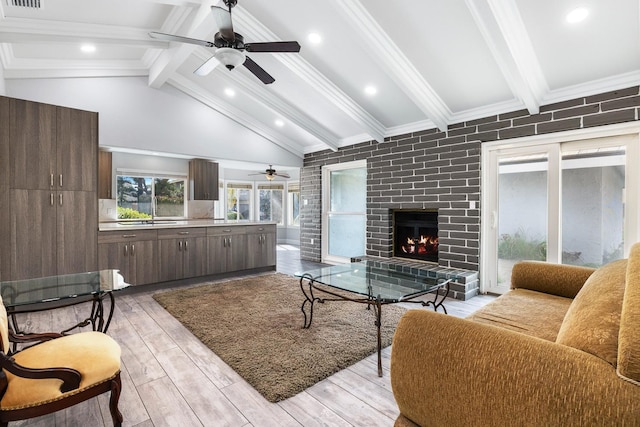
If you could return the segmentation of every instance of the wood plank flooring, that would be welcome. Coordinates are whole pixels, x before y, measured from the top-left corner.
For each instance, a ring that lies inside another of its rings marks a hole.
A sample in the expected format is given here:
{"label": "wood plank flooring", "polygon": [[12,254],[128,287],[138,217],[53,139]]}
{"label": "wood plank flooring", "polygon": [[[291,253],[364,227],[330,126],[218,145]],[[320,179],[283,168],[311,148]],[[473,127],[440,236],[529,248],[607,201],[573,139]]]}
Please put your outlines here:
{"label": "wood plank flooring", "polygon": [[[308,426],[393,426],[398,411],[391,389],[389,377],[390,347],[383,350],[384,377],[377,377],[376,359],[373,355],[318,383],[298,395],[276,404],[268,402],[237,374],[156,303],[152,296],[158,289],[143,289],[133,292],[116,294],[116,309],[109,333],[122,346],[122,373],[123,391],[119,402],[125,426],[149,427],[172,426],[252,426],[259,427]],[[108,409],[108,395],[103,395],[84,403],[48,416],[12,423],[11,426],[84,426],[111,426],[111,420]],[[31,331],[58,330],[85,315],[86,307],[82,305],[63,309],[26,315],[21,318],[21,324]],[[300,261],[298,248],[288,245],[279,245],[277,271],[288,274],[317,267],[319,264]],[[465,317],[494,298],[490,296],[479,296],[465,302],[450,300],[445,303],[450,315]],[[198,284],[192,281],[178,286]]]}

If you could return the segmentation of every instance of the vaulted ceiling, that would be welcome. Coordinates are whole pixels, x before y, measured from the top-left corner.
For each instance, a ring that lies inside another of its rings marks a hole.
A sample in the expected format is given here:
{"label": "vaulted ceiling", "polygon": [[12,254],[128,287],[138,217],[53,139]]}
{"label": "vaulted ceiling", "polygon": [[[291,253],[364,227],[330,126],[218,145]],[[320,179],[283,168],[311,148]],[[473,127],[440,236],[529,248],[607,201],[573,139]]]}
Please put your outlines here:
{"label": "vaulted ceiling", "polygon": [[[297,155],[370,140],[382,141],[384,137],[436,127],[444,130],[449,124],[521,109],[536,113],[541,105],[640,84],[640,9],[638,0],[305,0],[240,0],[233,10],[233,27],[248,42],[297,40],[302,47],[300,53],[253,53],[248,55],[276,79],[273,84],[265,85],[242,66],[230,71],[220,66],[205,77],[193,73],[216,49],[152,39],[148,32],[155,31],[211,41],[218,29],[210,6],[223,3],[213,0],[0,0],[0,58],[5,79],[146,76],[151,89],[170,85]],[[576,23],[567,22],[567,14],[578,7],[586,8],[586,18]],[[80,50],[83,44],[95,45],[93,53]],[[319,43],[308,40],[312,32],[320,37]]]}

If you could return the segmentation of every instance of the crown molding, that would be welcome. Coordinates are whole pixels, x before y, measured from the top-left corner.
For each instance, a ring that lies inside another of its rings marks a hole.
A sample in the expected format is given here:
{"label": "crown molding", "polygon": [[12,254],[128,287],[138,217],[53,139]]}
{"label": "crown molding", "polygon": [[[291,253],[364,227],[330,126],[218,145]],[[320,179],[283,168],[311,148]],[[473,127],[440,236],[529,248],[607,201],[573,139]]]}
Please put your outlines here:
{"label": "crown molding", "polygon": [[596,80],[576,85],[566,87],[548,92],[543,99],[543,104],[549,104],[578,98],[617,90],[640,85],[640,71],[634,71],[614,76]]}
{"label": "crown molding", "polygon": [[220,113],[262,137],[277,145],[291,153],[299,157],[303,157],[303,151],[297,143],[289,138],[285,135],[275,131],[261,122],[253,119],[241,110],[234,106],[217,98],[211,96],[203,89],[185,77],[177,74],[175,74],[166,82],[179,90]]}
{"label": "crown molding", "polygon": [[[299,55],[281,54],[274,54],[274,57],[300,78],[316,90],[330,102],[342,111],[374,139],[383,142],[385,129],[383,125],[326,77]],[[281,40],[277,36],[257,20],[245,9],[237,5],[234,9],[234,19],[238,26],[242,28],[245,35],[256,40]]]}
{"label": "crown molding", "polygon": [[525,108],[524,104],[518,98],[496,103],[454,113],[452,116],[452,123],[460,123],[464,122],[488,117],[509,112],[520,110]]}
{"label": "crown molding", "polygon": [[360,33],[362,40],[370,51],[376,53],[372,57],[391,75],[406,94],[421,110],[431,120],[442,130],[446,130],[451,112],[444,102],[395,43],[369,13],[360,0],[332,0],[333,4],[339,7],[344,13],[344,17],[352,24],[354,29]]}

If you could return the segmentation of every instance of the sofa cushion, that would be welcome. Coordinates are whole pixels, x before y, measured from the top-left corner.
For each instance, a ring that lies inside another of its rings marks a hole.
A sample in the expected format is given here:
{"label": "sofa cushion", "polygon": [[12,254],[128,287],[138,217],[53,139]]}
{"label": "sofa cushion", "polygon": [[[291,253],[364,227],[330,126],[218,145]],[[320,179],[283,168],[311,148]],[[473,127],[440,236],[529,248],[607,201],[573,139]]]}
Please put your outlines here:
{"label": "sofa cushion", "polygon": [[640,283],[640,243],[636,243],[631,249],[628,262],[625,292],[620,323],[617,373],[620,377],[640,386],[640,326]]}
{"label": "sofa cushion", "polygon": [[578,293],[566,314],[558,335],[556,342],[565,345],[590,353],[606,361],[615,367],[617,363],[618,343],[618,334],[620,326],[620,319],[626,279],[627,259],[612,262],[601,267],[592,274]]}
{"label": "sofa cushion", "polygon": [[572,303],[572,299],[525,289],[513,289],[485,306],[466,318],[475,322],[487,324],[511,330],[551,341],[555,341],[566,312]]}

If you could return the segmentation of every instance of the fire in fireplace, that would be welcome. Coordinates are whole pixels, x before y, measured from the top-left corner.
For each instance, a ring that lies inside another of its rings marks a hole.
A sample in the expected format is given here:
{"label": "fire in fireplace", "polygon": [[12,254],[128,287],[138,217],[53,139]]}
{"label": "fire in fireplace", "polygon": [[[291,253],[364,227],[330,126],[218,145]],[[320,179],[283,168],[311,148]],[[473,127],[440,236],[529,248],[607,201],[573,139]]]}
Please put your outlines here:
{"label": "fire in fireplace", "polygon": [[394,257],[401,257],[433,262],[438,262],[438,211],[422,210],[418,211],[410,210],[393,210],[393,240],[394,244],[393,253]]}

